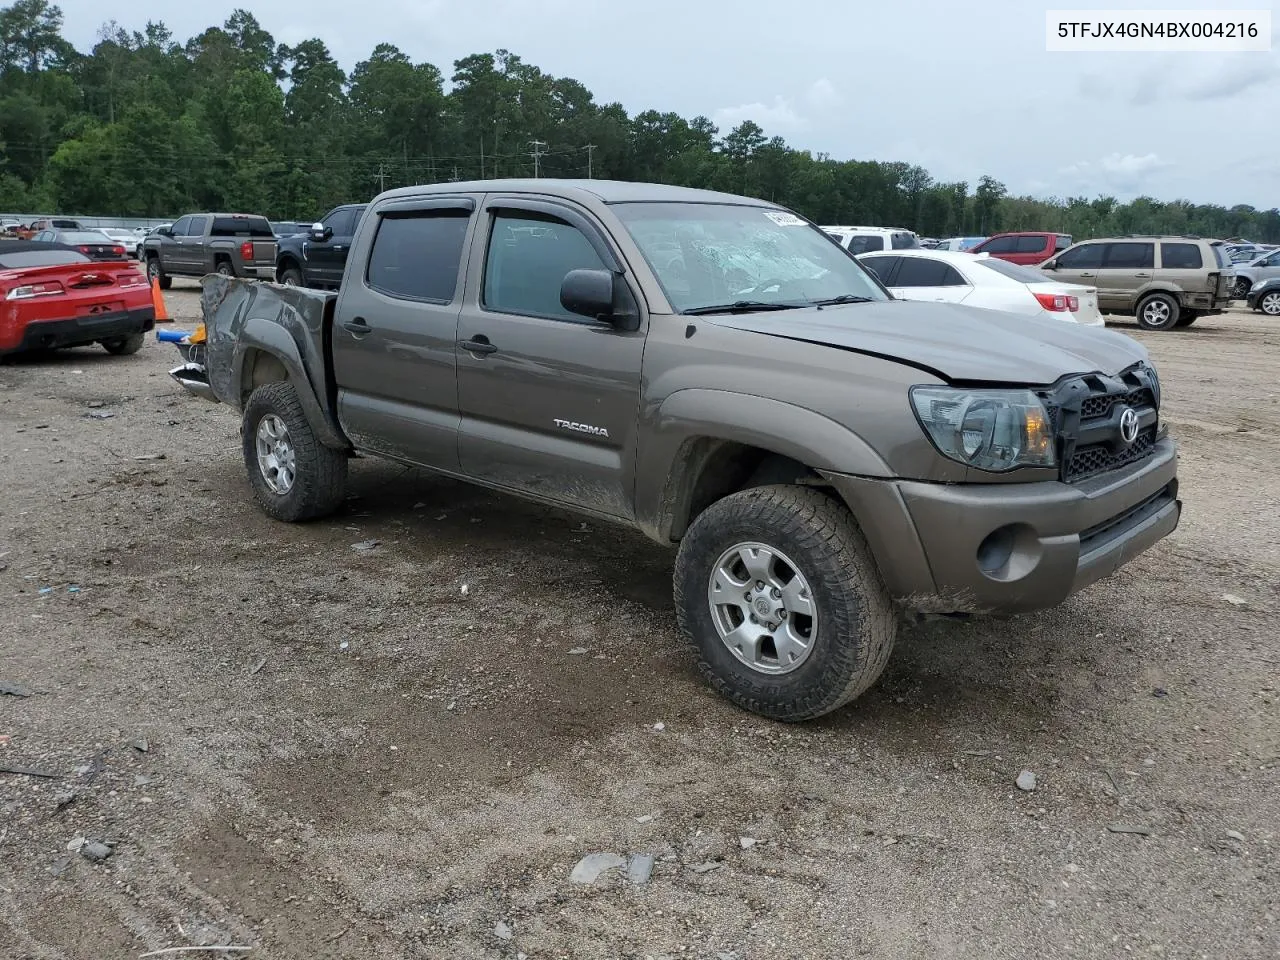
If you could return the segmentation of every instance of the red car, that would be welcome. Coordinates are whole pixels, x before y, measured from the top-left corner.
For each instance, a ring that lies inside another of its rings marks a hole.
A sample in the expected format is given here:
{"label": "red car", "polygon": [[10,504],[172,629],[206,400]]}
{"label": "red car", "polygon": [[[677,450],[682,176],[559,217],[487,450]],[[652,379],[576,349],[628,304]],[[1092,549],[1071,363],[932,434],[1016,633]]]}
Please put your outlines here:
{"label": "red car", "polygon": [[150,286],[144,274],[130,261],[94,261],[74,249],[63,245],[19,240],[0,240],[0,354],[100,343],[109,353],[120,355],[134,354],[142,347],[146,333],[155,327],[155,315]]}
{"label": "red car", "polygon": [[1036,266],[1072,245],[1072,236],[1064,234],[1043,232],[1012,232],[994,235],[968,250],[969,254],[987,253],[994,257],[1013,263],[1028,266]]}

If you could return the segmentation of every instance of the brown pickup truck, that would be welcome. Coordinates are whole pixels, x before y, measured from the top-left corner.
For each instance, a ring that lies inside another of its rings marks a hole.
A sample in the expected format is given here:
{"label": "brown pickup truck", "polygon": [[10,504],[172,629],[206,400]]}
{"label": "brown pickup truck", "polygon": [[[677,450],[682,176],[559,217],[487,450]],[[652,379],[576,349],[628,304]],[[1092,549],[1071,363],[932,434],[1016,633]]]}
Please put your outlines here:
{"label": "brown pickup truck", "polygon": [[183,216],[171,226],[159,228],[144,240],[140,253],[150,279],[157,279],[162,289],[168,289],[173,276],[201,277],[213,273],[231,277],[271,280],[275,276],[276,238],[268,220],[260,216],[243,214],[210,213]]}
{"label": "brown pickup truck", "polygon": [[1028,611],[1053,606],[1111,572],[1174,530],[1180,518],[1175,446],[1160,415],[1161,384],[1143,346],[1119,333],[956,305],[895,300],[859,262],[811,222],[764,201],[668,186],[598,181],[531,180],[443,184],[391,191],[376,198],[357,227],[339,294],[211,277],[204,281],[204,334],[172,374],[188,391],[242,411],[243,456],[253,494],[269,516],[297,522],[339,510],[353,453],[385,457],[636,528],[675,549],[676,614],[711,685],[745,709],[792,722],[816,717],[849,702],[878,679],[894,643],[899,610],[942,614]]}

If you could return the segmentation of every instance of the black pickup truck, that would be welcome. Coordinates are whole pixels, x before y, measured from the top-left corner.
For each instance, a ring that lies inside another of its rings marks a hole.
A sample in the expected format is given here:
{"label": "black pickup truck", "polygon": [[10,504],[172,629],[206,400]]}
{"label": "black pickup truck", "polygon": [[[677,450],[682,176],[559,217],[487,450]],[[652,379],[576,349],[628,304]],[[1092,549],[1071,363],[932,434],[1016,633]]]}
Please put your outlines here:
{"label": "black pickup truck", "polygon": [[276,280],[282,284],[323,289],[337,289],[341,284],[347,257],[357,227],[368,205],[364,204],[349,204],[335,207],[307,232],[281,238],[278,245],[276,265]]}

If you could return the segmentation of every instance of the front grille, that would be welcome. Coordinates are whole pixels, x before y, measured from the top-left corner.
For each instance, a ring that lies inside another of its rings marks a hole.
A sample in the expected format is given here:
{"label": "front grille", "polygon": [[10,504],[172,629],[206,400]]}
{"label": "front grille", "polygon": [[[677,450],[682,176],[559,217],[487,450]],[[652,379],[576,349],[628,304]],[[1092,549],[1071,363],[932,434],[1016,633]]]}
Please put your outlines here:
{"label": "front grille", "polygon": [[1155,445],[1157,428],[1152,426],[1140,433],[1134,443],[1118,452],[1114,452],[1108,444],[1094,444],[1082,447],[1078,446],[1063,468],[1063,478],[1069,482],[1081,480],[1104,472],[1124,466],[1142,459],[1151,453]]}
{"label": "front grille", "polygon": [[[1152,367],[1139,362],[1114,377],[1094,374],[1067,378],[1043,393],[1056,437],[1061,479],[1065,482],[1076,482],[1141,461],[1154,451],[1159,433],[1159,384]],[[1125,443],[1121,431],[1122,416],[1130,409],[1138,418],[1138,433],[1132,443]]]}

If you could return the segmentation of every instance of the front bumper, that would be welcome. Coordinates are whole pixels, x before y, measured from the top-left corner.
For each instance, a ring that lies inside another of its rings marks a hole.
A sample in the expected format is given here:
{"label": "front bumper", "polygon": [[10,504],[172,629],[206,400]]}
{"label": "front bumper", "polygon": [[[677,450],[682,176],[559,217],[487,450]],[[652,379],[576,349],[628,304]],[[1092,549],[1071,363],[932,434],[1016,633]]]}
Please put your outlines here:
{"label": "front bumper", "polygon": [[119,311],[58,320],[28,322],[23,329],[21,341],[7,349],[0,345],[0,354],[83,345],[145,333],[153,329],[155,324],[154,309],[149,306],[135,310]]}
{"label": "front bumper", "polygon": [[910,481],[887,481],[838,475],[828,476],[861,523],[888,587],[897,601],[914,611],[938,613],[1019,613],[1052,607],[1112,572],[1177,529],[1181,512],[1176,474],[1176,444],[1169,438],[1159,441],[1152,455],[1130,466],[1074,485],[1054,481],[1023,484],[935,484]]}

